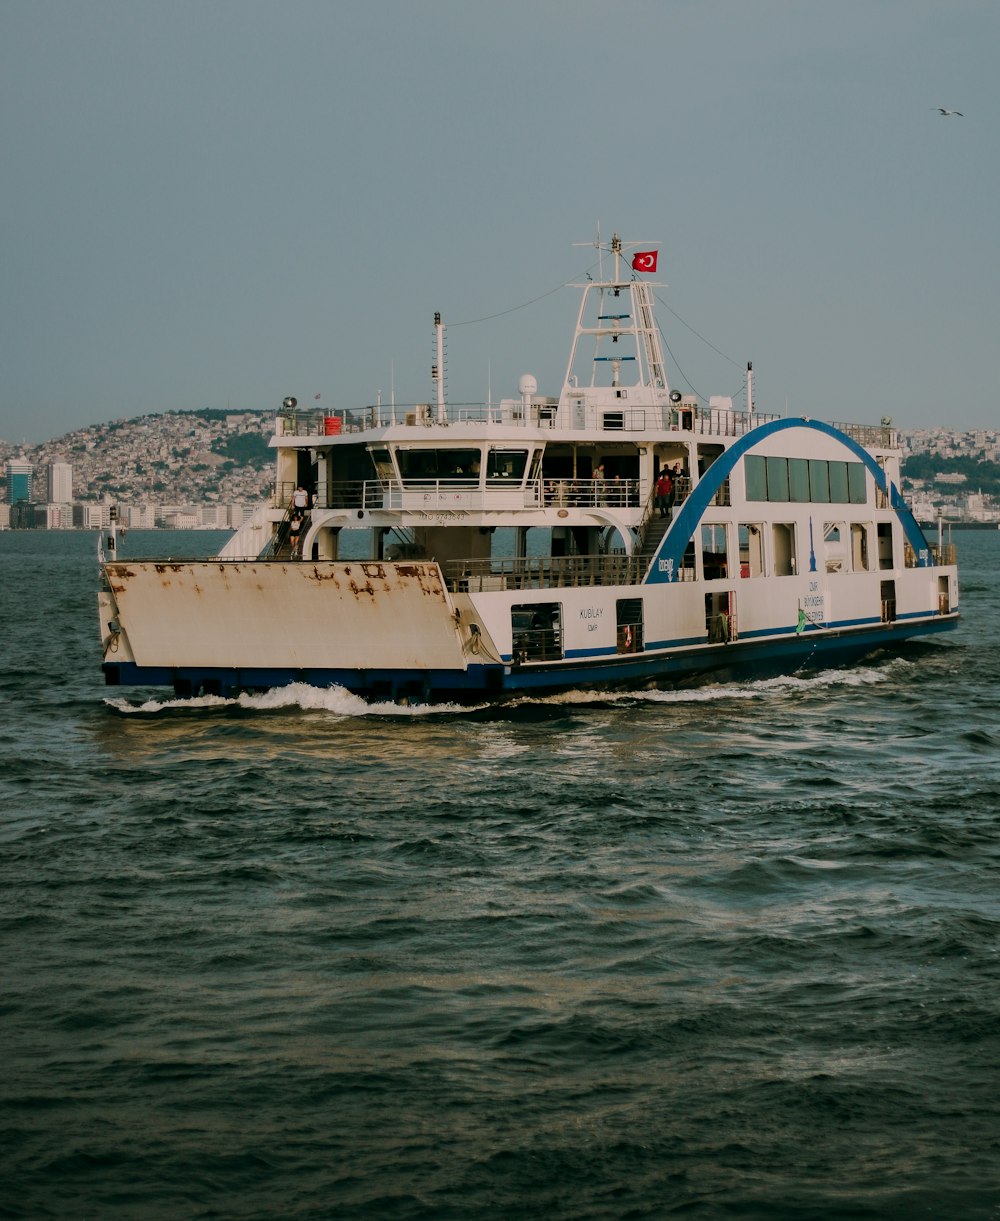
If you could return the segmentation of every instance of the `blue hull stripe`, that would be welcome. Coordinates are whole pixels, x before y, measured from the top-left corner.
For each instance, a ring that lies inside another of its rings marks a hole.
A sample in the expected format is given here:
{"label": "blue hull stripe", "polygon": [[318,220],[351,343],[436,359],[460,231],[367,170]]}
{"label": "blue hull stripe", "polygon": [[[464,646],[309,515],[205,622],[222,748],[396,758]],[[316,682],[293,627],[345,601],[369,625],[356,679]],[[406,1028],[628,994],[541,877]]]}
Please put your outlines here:
{"label": "blue hull stripe", "polygon": [[408,671],[325,669],[184,667],[142,667],[130,662],[105,662],[103,667],[107,685],[169,686],[182,695],[204,693],[232,696],[243,690],[263,690],[299,682],[318,687],[338,686],[372,700],[477,701],[524,692],[557,691],[585,686],[609,688],[678,681],[715,672],[744,677],[764,676],[858,660],[866,654],[892,647],[914,636],[945,631],[957,627],[957,615],[905,626],[888,625],[845,632],[804,633],[766,641],[741,639],[726,645],[707,645],[682,651],[648,652],[568,664],[476,665],[464,670]]}

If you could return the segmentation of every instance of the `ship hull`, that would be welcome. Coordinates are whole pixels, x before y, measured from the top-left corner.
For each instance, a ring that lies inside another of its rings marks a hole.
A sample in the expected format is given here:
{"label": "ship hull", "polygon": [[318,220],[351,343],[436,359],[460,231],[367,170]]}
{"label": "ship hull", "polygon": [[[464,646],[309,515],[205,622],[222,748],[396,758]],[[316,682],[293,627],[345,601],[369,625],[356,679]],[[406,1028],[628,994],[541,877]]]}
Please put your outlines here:
{"label": "ship hull", "polygon": [[[228,697],[302,682],[320,688],[339,687],[372,701],[476,703],[579,689],[613,690],[684,686],[709,678],[755,678],[852,663],[875,652],[895,648],[914,636],[940,633],[956,626],[958,613],[932,613],[916,603],[888,623],[877,619],[877,581],[859,588],[841,620],[793,625],[799,591],[792,585],[780,604],[764,597],[758,606],[741,591],[744,624],[724,641],[710,641],[704,615],[705,584],[520,590],[474,595],[450,592],[437,564],[305,564],[204,562],[108,564],[102,616],[107,624],[103,670],[108,686],[167,686],[183,697],[206,694]],[[559,605],[556,657],[524,656],[513,625],[526,608],[544,609]],[[616,606],[644,595],[644,639],[634,639],[615,622]],[[918,598],[923,577],[912,572],[913,598]]]}

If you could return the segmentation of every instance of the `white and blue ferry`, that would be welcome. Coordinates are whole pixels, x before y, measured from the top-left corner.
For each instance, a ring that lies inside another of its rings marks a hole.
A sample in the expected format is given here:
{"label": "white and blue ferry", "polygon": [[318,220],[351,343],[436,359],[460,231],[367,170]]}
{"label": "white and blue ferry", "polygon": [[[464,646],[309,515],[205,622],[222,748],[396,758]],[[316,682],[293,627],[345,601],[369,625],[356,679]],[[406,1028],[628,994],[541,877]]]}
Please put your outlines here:
{"label": "white and blue ferry", "polygon": [[[372,701],[477,701],[578,688],[603,689],[677,685],[707,676],[763,675],[849,662],[916,636],[952,630],[960,617],[954,545],[927,539],[900,495],[900,446],[890,419],[868,426],[756,412],[748,365],[745,411],[721,396],[706,403],[670,387],[654,306],[655,251],[628,254],[617,234],[610,244],[609,275],[580,284],[581,301],[563,386],[557,397],[539,395],[534,377],[522,376],[517,396],[484,406],[450,405],[444,396],[443,323],[436,317],[435,401],[406,409],[381,404],[335,415],[301,412],[294,397],[283,403],[272,440],[277,469],[272,496],[211,560],[143,562],[122,557],[113,528],[104,539],[99,607],[106,683],[171,686],[180,695],[260,690],[298,682],[344,688]],[[343,541],[362,531],[367,541],[363,558],[349,558]]]}

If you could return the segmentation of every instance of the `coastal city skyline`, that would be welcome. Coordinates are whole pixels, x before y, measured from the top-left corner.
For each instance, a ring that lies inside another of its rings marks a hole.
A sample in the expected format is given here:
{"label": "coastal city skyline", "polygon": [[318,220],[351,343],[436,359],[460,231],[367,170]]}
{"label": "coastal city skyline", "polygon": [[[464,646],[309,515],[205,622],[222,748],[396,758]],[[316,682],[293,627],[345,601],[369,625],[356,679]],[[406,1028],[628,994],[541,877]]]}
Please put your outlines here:
{"label": "coastal city skyline", "polygon": [[[267,443],[274,421],[272,412],[172,412],[92,425],[34,447],[14,446],[0,439],[0,471],[3,477],[0,528],[99,528],[107,525],[112,503],[121,510],[124,523],[133,528],[238,528],[270,493],[274,473]],[[994,522],[1000,520],[1000,502],[996,489],[985,489],[961,467],[973,463],[1000,465],[1000,430],[938,427],[900,431],[904,455],[904,490],[917,519],[931,521],[942,515],[954,522]],[[944,467],[931,478],[907,477],[906,458],[927,455],[940,459]]]}
{"label": "coastal city skyline", "polygon": [[514,393],[521,374],[534,374],[542,393],[559,392],[577,300],[567,285],[592,275],[614,230],[658,253],[657,282],[671,383],[685,393],[738,396],[750,360],[762,410],[830,419],[892,418],[910,429],[959,413],[968,428],[990,424],[997,306],[994,207],[1000,172],[991,144],[1000,116],[992,53],[1000,37],[1000,7],[921,0],[791,6],[778,0],[668,6],[635,0],[613,11],[590,0],[573,5],[407,5],[394,0],[354,7],[295,0],[288,8],[254,0],[191,7],[53,2],[5,7],[0,53],[7,102],[3,132],[9,233],[0,333],[0,436],[31,444],[89,421],[181,408],[278,401],[296,384],[334,404],[429,398],[433,311],[440,310],[448,330],[448,394],[455,403]]}

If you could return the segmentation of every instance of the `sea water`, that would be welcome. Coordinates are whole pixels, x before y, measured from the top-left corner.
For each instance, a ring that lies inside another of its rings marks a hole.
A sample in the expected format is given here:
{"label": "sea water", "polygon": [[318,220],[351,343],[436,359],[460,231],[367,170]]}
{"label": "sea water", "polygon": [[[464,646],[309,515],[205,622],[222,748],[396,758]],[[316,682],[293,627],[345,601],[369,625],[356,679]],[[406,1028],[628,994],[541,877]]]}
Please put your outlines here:
{"label": "sea water", "polygon": [[[963,622],[953,635],[848,669],[771,681],[610,698],[579,693],[484,709],[370,707],[344,693],[299,687],[231,701],[102,687],[93,534],[28,532],[0,534],[0,1049],[0,1218],[986,1218],[1000,1216],[1000,533],[959,533]],[[218,538],[130,535],[125,551],[211,550]]]}

